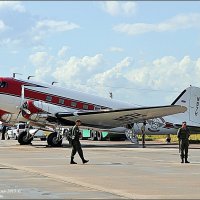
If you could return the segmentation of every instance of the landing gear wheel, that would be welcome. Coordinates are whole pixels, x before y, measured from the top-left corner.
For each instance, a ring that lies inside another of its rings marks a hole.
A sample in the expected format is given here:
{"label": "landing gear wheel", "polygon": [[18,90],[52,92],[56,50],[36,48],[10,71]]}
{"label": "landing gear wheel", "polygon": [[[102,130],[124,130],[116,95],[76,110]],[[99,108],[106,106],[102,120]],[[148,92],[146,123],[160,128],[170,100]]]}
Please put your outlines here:
{"label": "landing gear wheel", "polygon": [[99,131],[95,132],[97,133],[97,139],[98,141],[102,141],[102,133]]}
{"label": "landing gear wheel", "polygon": [[20,133],[18,137],[18,141],[20,144],[21,145],[26,145],[30,144],[33,139],[33,137],[29,137],[28,139],[27,134],[27,133],[28,132],[24,131]]}
{"label": "landing gear wheel", "polygon": [[134,134],[132,130],[128,130],[126,131],[125,132],[126,136],[128,140],[132,142],[132,143],[139,144],[138,138],[136,134]]}
{"label": "landing gear wheel", "polygon": [[92,141],[96,140],[96,135],[95,131],[91,130],[90,137]]}
{"label": "landing gear wheel", "polygon": [[50,136],[48,136],[47,141],[48,145],[54,147],[58,147],[62,146],[62,139],[58,138],[57,137],[57,132],[54,132],[48,135]]}

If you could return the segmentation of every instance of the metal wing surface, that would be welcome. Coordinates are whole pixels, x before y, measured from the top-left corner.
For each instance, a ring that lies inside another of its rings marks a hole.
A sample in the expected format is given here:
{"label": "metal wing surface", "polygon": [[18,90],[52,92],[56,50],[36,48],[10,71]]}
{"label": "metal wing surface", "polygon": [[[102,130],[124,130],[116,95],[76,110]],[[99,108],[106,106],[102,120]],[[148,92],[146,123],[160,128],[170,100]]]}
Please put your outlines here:
{"label": "metal wing surface", "polygon": [[76,119],[80,119],[82,121],[82,125],[94,127],[105,128],[111,128],[123,126],[131,123],[138,122],[143,122],[144,120],[171,115],[184,112],[188,109],[184,106],[174,105],[170,105],[168,106],[146,107],[133,108],[121,109],[106,110],[92,111],[84,112],[68,113],[60,112],[56,114],[56,118],[64,119],[70,122],[74,122]]}

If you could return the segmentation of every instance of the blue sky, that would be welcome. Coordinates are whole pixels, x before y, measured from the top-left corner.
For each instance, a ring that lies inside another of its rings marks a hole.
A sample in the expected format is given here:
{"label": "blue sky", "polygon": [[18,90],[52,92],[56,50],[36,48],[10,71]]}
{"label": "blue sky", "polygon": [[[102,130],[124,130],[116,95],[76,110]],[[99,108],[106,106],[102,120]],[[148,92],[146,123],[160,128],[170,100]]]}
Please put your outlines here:
{"label": "blue sky", "polygon": [[200,86],[199,80],[200,74],[200,2],[190,1],[105,1],[30,1],[0,1],[0,76],[12,76],[13,71],[24,74],[18,77],[26,79],[28,75],[35,75],[33,79],[48,82],[57,81],[59,85],[84,91],[101,96],[108,97],[111,90],[115,99],[142,105],[161,105],[170,104],[182,90],[191,85]]}

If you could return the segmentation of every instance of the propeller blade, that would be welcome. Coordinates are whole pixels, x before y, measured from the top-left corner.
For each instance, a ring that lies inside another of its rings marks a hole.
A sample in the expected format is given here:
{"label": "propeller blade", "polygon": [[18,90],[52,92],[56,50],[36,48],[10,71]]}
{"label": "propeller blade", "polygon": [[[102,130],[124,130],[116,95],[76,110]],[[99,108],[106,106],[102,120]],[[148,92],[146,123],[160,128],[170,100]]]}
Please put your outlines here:
{"label": "propeller blade", "polygon": [[18,121],[19,115],[21,114],[22,110],[20,110],[16,118],[17,123]]}
{"label": "propeller blade", "polygon": [[22,108],[24,101],[25,97],[24,93],[26,92],[24,92],[25,88],[23,84],[22,86],[21,91],[21,99],[20,108]]}

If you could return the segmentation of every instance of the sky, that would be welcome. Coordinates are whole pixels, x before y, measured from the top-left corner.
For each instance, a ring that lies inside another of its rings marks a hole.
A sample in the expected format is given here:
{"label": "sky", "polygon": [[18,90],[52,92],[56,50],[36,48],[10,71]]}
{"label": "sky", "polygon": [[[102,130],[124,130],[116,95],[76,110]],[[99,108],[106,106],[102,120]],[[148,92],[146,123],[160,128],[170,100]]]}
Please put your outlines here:
{"label": "sky", "polygon": [[200,87],[200,2],[196,1],[20,1],[0,1],[0,76],[9,77],[14,73],[20,73],[17,78],[26,79],[30,75],[34,76],[32,80],[50,83],[55,80],[58,86],[69,88],[108,98],[111,91],[114,99],[143,106],[169,105],[186,88],[191,85]]}

